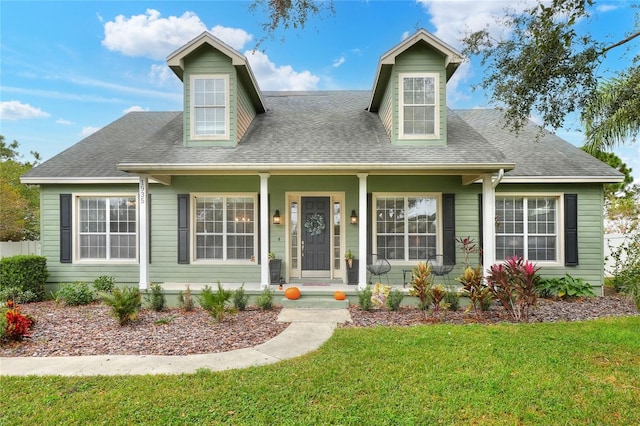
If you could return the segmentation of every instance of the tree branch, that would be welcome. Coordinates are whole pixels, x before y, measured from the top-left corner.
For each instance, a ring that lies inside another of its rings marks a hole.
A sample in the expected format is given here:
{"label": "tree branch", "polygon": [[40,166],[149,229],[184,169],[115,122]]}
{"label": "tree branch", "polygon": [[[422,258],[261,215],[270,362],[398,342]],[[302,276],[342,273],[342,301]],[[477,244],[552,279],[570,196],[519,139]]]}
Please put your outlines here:
{"label": "tree branch", "polygon": [[605,48],[601,51],[601,54],[604,54],[613,49],[627,43],[636,38],[640,35],[640,31],[639,31],[632,34],[624,39],[617,42]]}

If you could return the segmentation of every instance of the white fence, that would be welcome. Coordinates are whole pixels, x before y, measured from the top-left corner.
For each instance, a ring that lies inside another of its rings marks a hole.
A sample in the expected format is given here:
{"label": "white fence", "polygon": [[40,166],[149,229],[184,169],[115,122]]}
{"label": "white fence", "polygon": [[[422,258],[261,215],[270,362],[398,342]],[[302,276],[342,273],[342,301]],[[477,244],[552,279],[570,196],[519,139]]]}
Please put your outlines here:
{"label": "white fence", "polygon": [[0,242],[0,258],[13,256],[18,255],[30,255],[28,254],[41,255],[41,246],[40,241],[19,241],[17,242]]}
{"label": "white fence", "polygon": [[[604,237],[605,270],[605,276],[610,276],[612,275],[615,264],[614,260],[610,257],[612,252],[615,252],[625,241],[629,234],[606,234]],[[623,251],[621,254],[621,260],[626,260],[626,252]]]}

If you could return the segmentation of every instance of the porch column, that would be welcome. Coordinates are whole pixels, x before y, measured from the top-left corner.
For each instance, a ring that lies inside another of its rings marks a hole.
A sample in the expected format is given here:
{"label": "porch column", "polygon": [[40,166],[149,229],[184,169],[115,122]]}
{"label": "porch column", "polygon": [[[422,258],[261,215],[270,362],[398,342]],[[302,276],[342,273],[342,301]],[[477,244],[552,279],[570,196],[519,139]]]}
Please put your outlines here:
{"label": "porch column", "polygon": [[482,190],[483,197],[482,201],[483,219],[483,256],[483,268],[485,272],[495,263],[495,187],[493,183],[493,178],[492,174],[484,174],[482,177]]}
{"label": "porch column", "polygon": [[269,228],[270,224],[269,219],[268,179],[270,175],[269,173],[259,173],[260,179],[260,221],[260,256],[261,288],[263,289],[268,287],[270,282],[268,254],[269,252]]}
{"label": "porch column", "polygon": [[367,237],[368,221],[369,219],[367,211],[367,180],[368,174],[364,173],[357,174],[359,181],[359,213],[358,236],[359,245],[358,258],[360,259],[358,263],[359,267],[359,277],[358,288],[362,290],[367,286],[366,278],[367,252],[367,248],[368,244]]}
{"label": "porch column", "polygon": [[139,290],[145,290],[148,288],[149,276],[149,249],[148,245],[149,239],[149,227],[148,218],[149,214],[148,209],[147,195],[148,185],[148,176],[143,175],[139,177],[138,204],[139,244]]}

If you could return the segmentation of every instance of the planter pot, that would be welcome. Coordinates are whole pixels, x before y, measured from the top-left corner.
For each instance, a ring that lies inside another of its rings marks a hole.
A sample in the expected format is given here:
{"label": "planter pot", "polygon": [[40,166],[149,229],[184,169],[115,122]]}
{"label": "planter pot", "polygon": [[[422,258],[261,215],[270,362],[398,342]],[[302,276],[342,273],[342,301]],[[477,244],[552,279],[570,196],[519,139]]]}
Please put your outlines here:
{"label": "planter pot", "polygon": [[359,279],[358,270],[358,263],[359,263],[358,259],[350,259],[350,263],[347,259],[345,262],[346,262],[347,274],[348,284],[353,285],[358,284],[358,277]]}
{"label": "planter pot", "polygon": [[273,284],[280,284],[281,270],[282,259],[271,259],[269,261],[270,279],[270,283]]}

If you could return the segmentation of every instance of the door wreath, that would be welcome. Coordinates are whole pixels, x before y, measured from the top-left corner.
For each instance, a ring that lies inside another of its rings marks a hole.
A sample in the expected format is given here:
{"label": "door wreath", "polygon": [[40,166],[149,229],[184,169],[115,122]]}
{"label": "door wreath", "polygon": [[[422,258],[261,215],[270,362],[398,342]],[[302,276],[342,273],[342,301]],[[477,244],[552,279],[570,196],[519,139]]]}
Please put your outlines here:
{"label": "door wreath", "polygon": [[323,216],[317,213],[315,213],[306,220],[304,224],[304,227],[311,236],[316,236],[321,235],[325,228],[325,222]]}

